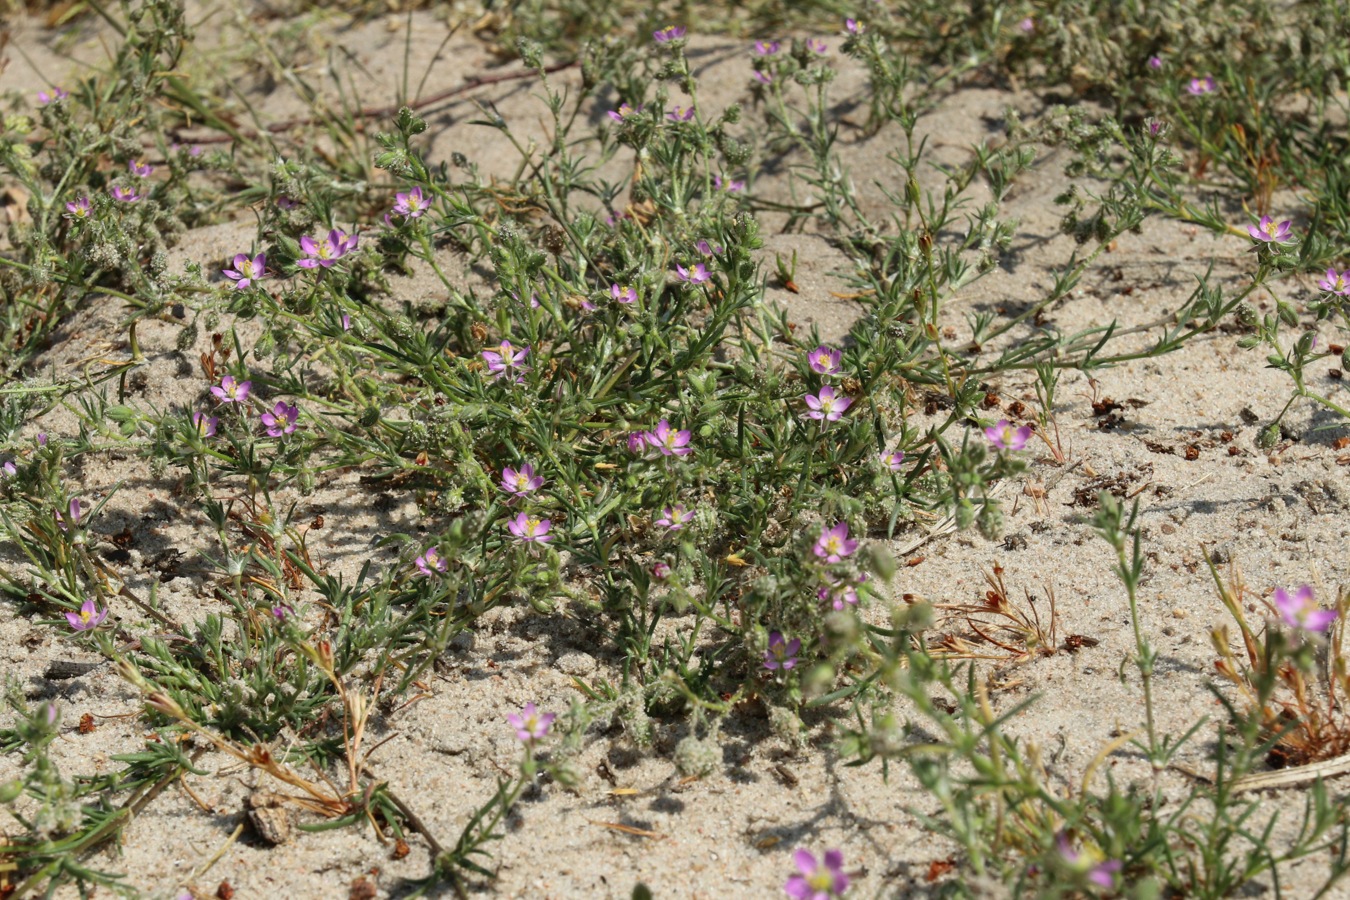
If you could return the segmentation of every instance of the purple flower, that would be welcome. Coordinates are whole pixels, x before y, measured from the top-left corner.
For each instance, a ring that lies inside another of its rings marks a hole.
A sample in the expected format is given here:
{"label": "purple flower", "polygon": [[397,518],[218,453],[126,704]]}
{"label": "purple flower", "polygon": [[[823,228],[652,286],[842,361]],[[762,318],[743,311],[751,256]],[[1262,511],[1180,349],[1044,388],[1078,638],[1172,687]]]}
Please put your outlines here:
{"label": "purple flower", "polygon": [[1024,33],[1029,34],[1035,30],[1035,21],[1033,17],[1027,17],[1019,22],[1019,29]]}
{"label": "purple flower", "polygon": [[68,518],[63,517],[61,511],[56,511],[54,515],[57,526],[63,531],[67,531],[73,528],[77,529],[81,527],[84,510],[88,508],[84,501],[77,499],[70,499],[68,507]]}
{"label": "purple flower", "polygon": [[1147,65],[1154,70],[1160,70],[1163,66],[1163,61],[1161,57],[1155,55],[1148,58]]}
{"label": "purple flower", "polygon": [[321,237],[316,241],[312,236],[303,236],[300,241],[300,247],[307,257],[296,261],[301,268],[331,267],[339,259],[357,247],[359,238],[357,234],[348,235],[340,229],[333,229],[325,236]]}
{"label": "purple flower", "polygon": [[1292,596],[1282,589],[1276,588],[1274,595],[1274,605],[1287,625],[1306,631],[1315,632],[1324,632],[1337,617],[1338,613],[1334,610],[1319,609],[1314,602],[1312,588],[1304,583]]}
{"label": "purple flower", "polygon": [[1324,279],[1318,282],[1318,286],[1324,290],[1333,294],[1344,296],[1350,295],[1350,269],[1338,274],[1334,268],[1329,268]]}
{"label": "purple flower", "polygon": [[745,186],[745,181],[728,180],[724,182],[722,178],[718,175],[713,175],[713,182],[714,189],[720,191],[724,190],[728,192],[738,192],[744,190]]}
{"label": "purple flower", "polygon": [[524,463],[519,470],[511,467],[504,468],[501,480],[501,487],[505,492],[517,496],[523,496],[536,490],[543,486],[545,481],[541,476],[537,476],[533,467],[530,463]]}
{"label": "purple flower", "polygon": [[678,41],[684,38],[686,34],[686,28],[683,26],[667,26],[669,27],[653,32],[653,38],[657,43],[662,44]]}
{"label": "purple flower", "polygon": [[663,509],[662,517],[654,521],[655,525],[663,527],[668,531],[679,531],[694,518],[694,512],[685,508],[683,504],[678,504],[674,506],[668,506]]}
{"label": "purple flower", "polygon": [[298,417],[298,407],[294,404],[289,405],[282,401],[277,401],[271,412],[264,412],[259,416],[268,436],[279,437],[293,433],[296,429],[296,425]]}
{"label": "purple flower", "polygon": [[724,247],[710,244],[706,239],[700,239],[695,246],[699,253],[706,257],[716,256],[721,255],[724,251]]}
{"label": "purple flower", "polygon": [[552,723],[556,719],[556,714],[550,713],[541,714],[532,702],[523,708],[520,714],[507,714],[508,723],[516,730],[517,739],[528,744],[546,737]]}
{"label": "purple flower", "polygon": [[217,428],[219,421],[217,417],[209,416],[205,413],[199,411],[193,413],[191,420],[194,427],[199,437],[204,439],[205,438],[213,437],[217,432]]}
{"label": "purple flower", "polygon": [[805,43],[808,50],[819,55],[824,55],[828,53],[828,46],[823,40],[811,39],[807,39]]}
{"label": "purple flower", "polygon": [[711,276],[703,263],[698,263],[690,269],[686,269],[677,263],[675,267],[678,280],[691,284],[701,284],[708,281]]}
{"label": "purple flower", "polygon": [[676,105],[667,115],[668,119],[675,122],[689,122],[695,117],[695,108],[692,106],[687,109]]}
{"label": "purple flower", "polygon": [[843,856],[839,849],[824,852],[823,863],[819,862],[812,853],[800,847],[793,855],[794,862],[800,874],[790,877],[784,886],[784,891],[795,900],[828,900],[842,895],[849,885],[849,879],[842,870]]}
{"label": "purple flower", "polygon": [[773,77],[765,72],[758,70],[754,70],[751,76],[762,84],[769,85],[773,83]]}
{"label": "purple flower", "polygon": [[293,210],[299,208],[300,203],[286,196],[279,196],[276,200],[276,206],[281,209],[287,211]]}
{"label": "purple flower", "polygon": [[862,34],[865,30],[865,26],[857,20],[852,18],[846,18],[844,25],[847,33],[857,35]]}
{"label": "purple flower", "polygon": [[67,212],[67,218],[74,220],[81,220],[89,218],[91,214],[92,208],[91,199],[87,196],[82,196],[74,201],[68,201],[65,205]]}
{"label": "purple flower", "polygon": [[803,399],[808,408],[807,416],[812,419],[826,423],[838,421],[853,402],[851,398],[843,395],[837,395],[831,386],[827,385],[820,388],[818,395],[805,394]]}
{"label": "purple flower", "polygon": [[1001,420],[997,423],[985,429],[984,432],[986,437],[996,449],[1003,450],[1020,451],[1025,447],[1033,432],[1031,426],[1024,425],[1015,429],[1008,420]]}
{"label": "purple flower", "polygon": [[770,631],[768,648],[764,655],[764,667],[772,671],[777,670],[791,670],[798,662],[796,657],[801,647],[801,640],[795,638],[788,642],[779,631]]}
{"label": "purple flower", "polygon": [[632,455],[641,455],[647,444],[648,432],[633,432],[628,435],[626,439],[627,448]]}
{"label": "purple flower", "polygon": [[534,516],[521,512],[512,520],[508,524],[508,530],[514,536],[524,542],[546,543],[553,538],[549,533],[551,526],[551,520]]}
{"label": "purple flower", "polygon": [[426,577],[433,577],[439,573],[444,573],[448,566],[447,562],[439,553],[438,546],[432,545],[416,558],[414,562],[417,572]]}
{"label": "purple flower", "polygon": [[1087,877],[1089,881],[1098,886],[1109,889],[1116,887],[1116,875],[1124,867],[1121,860],[1106,860],[1092,867],[1089,871]]}
{"label": "purple flower", "polygon": [[665,562],[657,562],[652,567],[650,571],[653,578],[659,582],[664,582],[670,577],[671,571],[671,566]]}
{"label": "purple flower", "polygon": [[[517,350],[509,340],[502,340],[496,350],[483,350],[480,355],[486,360],[489,372],[494,374],[496,378],[510,374],[511,370],[528,371],[522,364],[529,352],[529,346]],[[523,378],[517,375],[515,379],[517,383],[522,382]]]}
{"label": "purple flower", "polygon": [[132,160],[128,162],[128,171],[132,174],[138,177],[143,178],[147,177],[153,173],[154,168],[143,161]]}
{"label": "purple flower", "polygon": [[642,109],[642,105],[633,106],[625,102],[620,105],[617,109],[608,111],[607,114],[611,119],[618,122],[622,122],[630,116],[640,112]]}
{"label": "purple flower", "polygon": [[834,375],[839,373],[841,361],[841,351],[821,345],[808,353],[808,364],[812,371],[824,375]]}
{"label": "purple flower", "polygon": [[0,468],[0,472],[3,472],[4,476],[11,478],[17,476],[17,466],[13,460],[7,460]]}
{"label": "purple flower", "polygon": [[69,96],[69,92],[58,86],[53,86],[51,92],[43,91],[38,92],[37,97],[40,104],[45,105],[63,100]]}
{"label": "purple flower", "polygon": [[393,213],[410,218],[419,218],[429,209],[430,201],[419,186],[415,186],[410,192],[396,193],[395,198],[396,202],[393,209]]}
{"label": "purple flower", "polygon": [[900,472],[905,455],[904,450],[898,450],[881,456],[881,461],[882,465],[892,472]]}
{"label": "purple flower", "polygon": [[762,41],[757,41],[752,52],[757,56],[763,57],[776,55],[781,51],[781,43],[778,41],[772,41],[768,42]]}
{"label": "purple flower", "polygon": [[95,629],[107,619],[108,613],[107,608],[100,610],[92,599],[86,599],[81,606],[79,612],[66,612],[65,615],[71,627],[76,631],[86,631]]}
{"label": "purple flower", "polygon": [[1268,215],[1261,218],[1258,225],[1248,225],[1248,231],[1251,237],[1258,242],[1271,243],[1285,243],[1292,240],[1291,220],[1284,220],[1272,229],[1274,222],[1273,218]]}
{"label": "purple flower", "polygon": [[115,185],[110,188],[110,195],[117,201],[127,203],[135,203],[144,198],[144,195],[139,195],[132,189],[123,188],[119,185]]}
{"label": "purple flower", "polygon": [[616,283],[611,285],[610,294],[613,299],[620,303],[629,304],[634,303],[638,299],[636,290],[631,285],[620,285]]}
{"label": "purple flower", "polygon": [[344,332],[350,331],[352,323],[350,315],[343,313],[340,318],[341,327]]}
{"label": "purple flower", "polygon": [[684,456],[693,452],[689,445],[692,436],[688,430],[673,430],[666,419],[661,419],[654,430],[645,433],[645,439],[650,446],[656,449],[664,456]]}
{"label": "purple flower", "polygon": [[1195,78],[1191,79],[1187,87],[1188,93],[1195,96],[1201,96],[1211,93],[1216,90],[1216,84],[1215,79],[1209,76],[1201,78]]}
{"label": "purple flower", "polygon": [[1165,137],[1170,127],[1166,122],[1151,117],[1146,120],[1147,131],[1150,138],[1159,139]]}
{"label": "purple flower", "polygon": [[232,375],[227,375],[222,378],[220,385],[211,387],[210,392],[222,403],[244,403],[248,398],[251,388],[251,381],[238,382]]}
{"label": "purple flower", "polygon": [[238,290],[245,289],[255,282],[261,280],[265,277],[266,257],[264,253],[259,253],[251,259],[245,254],[239,253],[232,260],[233,268],[222,269],[222,274],[234,281],[234,288]]}
{"label": "purple flower", "polygon": [[824,529],[813,547],[813,554],[829,563],[838,563],[855,552],[858,547],[858,542],[849,538],[849,529],[846,522],[841,521],[832,527]]}
{"label": "purple flower", "polygon": [[823,602],[829,602],[834,610],[842,610],[847,606],[857,606],[859,602],[856,585],[846,580],[831,581],[817,589],[817,599]]}
{"label": "purple flower", "polygon": [[289,604],[281,603],[272,607],[272,614],[279,622],[283,622],[289,616],[294,615],[294,608]]}

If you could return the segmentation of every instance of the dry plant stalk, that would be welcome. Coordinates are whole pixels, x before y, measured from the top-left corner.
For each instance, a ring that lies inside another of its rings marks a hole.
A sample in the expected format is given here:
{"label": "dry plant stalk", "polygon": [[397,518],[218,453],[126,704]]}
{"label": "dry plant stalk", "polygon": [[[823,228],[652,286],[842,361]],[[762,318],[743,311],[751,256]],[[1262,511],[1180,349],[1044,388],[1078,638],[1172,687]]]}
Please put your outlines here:
{"label": "dry plant stalk", "polygon": [[[943,634],[935,638],[931,646],[935,654],[950,658],[987,659],[1013,663],[1023,663],[1038,657],[1052,656],[1057,650],[1057,633],[1058,619],[1053,588],[1046,588],[1050,607],[1048,622],[1042,622],[1034,595],[1024,590],[1025,610],[1012,602],[1003,577],[1004,569],[996,564],[992,571],[984,573],[987,586],[982,603],[936,605],[946,613],[939,624],[963,623],[970,631],[969,635]],[[997,649],[985,649],[976,643],[990,646]]]}

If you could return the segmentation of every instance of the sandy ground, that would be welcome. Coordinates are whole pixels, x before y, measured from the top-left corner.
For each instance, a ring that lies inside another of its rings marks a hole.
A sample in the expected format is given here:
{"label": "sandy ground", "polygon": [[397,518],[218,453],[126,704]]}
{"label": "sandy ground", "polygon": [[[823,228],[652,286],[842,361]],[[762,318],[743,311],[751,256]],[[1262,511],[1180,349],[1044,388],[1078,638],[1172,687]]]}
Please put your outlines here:
{"label": "sandy ground", "polygon": [[[1161,728],[1178,734],[1200,717],[1216,715],[1209,631],[1225,619],[1202,559],[1202,548],[1239,562],[1254,590],[1311,583],[1324,599],[1350,579],[1346,554],[1347,469],[1334,441],[1348,433],[1303,407],[1287,418],[1287,438],[1271,451],[1257,450],[1253,438],[1288,398],[1289,381],[1219,332],[1177,354],[1095,373],[1097,395],[1127,403],[1110,424],[1092,412],[1093,387],[1082,373],[1066,373],[1055,412],[1068,465],[1058,465],[1043,446],[1027,476],[1005,486],[1006,538],[992,543],[972,533],[934,539],[908,554],[892,589],[941,603],[974,602],[983,592],[983,570],[1000,563],[1014,595],[1056,593],[1060,636],[1089,635],[1098,645],[1008,669],[1000,708],[1036,695],[1040,700],[1012,729],[1045,749],[1052,776],[1066,792],[1112,736],[1142,724],[1138,679],[1116,677],[1133,646],[1124,594],[1107,547],[1081,519],[1102,487],[1139,499],[1149,564],[1141,593],[1143,623],[1162,653],[1156,682]],[[526,797],[491,850],[499,878],[484,891],[505,897],[625,897],[642,880],[660,897],[775,897],[798,846],[842,848],[859,896],[925,896],[930,864],[952,854],[914,815],[937,811],[903,766],[845,768],[833,745],[843,721],[819,715],[805,752],[794,754],[755,716],[736,717],[725,734],[724,773],[683,784],[669,755],[684,725],[659,723],[654,752],[635,752],[618,732],[593,729],[577,762],[583,780],[575,793],[548,784]],[[577,698],[571,679],[607,677],[615,660],[591,655],[596,642],[577,620],[503,608],[439,662],[425,699],[375,721],[373,740],[386,740],[371,765],[443,840],[451,840],[519,755],[504,715],[528,702],[560,711]],[[214,896],[226,881],[240,898],[345,896],[355,880],[367,877],[384,898],[427,871],[428,853],[419,838],[402,861],[366,827],[303,835],[274,849],[247,830],[231,843],[255,776],[209,752],[198,762],[212,777],[188,776],[162,794],[126,832],[122,845],[90,860],[150,896],[167,897],[188,885],[198,897]],[[1180,304],[1212,259],[1219,284],[1237,290],[1250,267],[1245,240],[1216,240],[1175,223],[1154,221],[1118,244],[1048,320],[1066,330],[1119,319],[1124,326],[1149,321]],[[63,682],[43,677],[51,661],[91,658],[57,629],[35,624],[6,603],[0,606],[0,660],[31,696],[57,698],[67,725],[54,753],[68,772],[116,770],[113,754],[136,751],[148,734],[134,716],[139,699],[107,666]],[[168,549],[202,547],[206,520],[174,495],[173,473],[161,480],[130,460],[90,459],[71,474],[88,498],[126,479],[98,526],[109,535],[129,525],[136,535],[124,573],[134,591],[148,588],[154,558]],[[962,336],[968,310],[1036,299],[1071,248],[1049,200],[1062,186],[1062,160],[1051,155],[1015,190],[1009,206],[1022,219],[1012,255],[949,309],[950,325]],[[426,527],[410,497],[376,495],[350,472],[301,501],[300,515],[323,512],[327,525],[311,536],[311,553],[328,571],[354,577],[364,559],[393,560],[371,548],[384,532]],[[860,308],[829,293],[845,292],[850,260],[818,234],[776,234],[767,218],[766,270],[777,254],[798,253],[798,295],[770,286],[767,296],[827,339],[841,339]],[[543,118],[529,81],[485,89],[428,110],[430,157],[436,163],[458,150],[491,170],[512,168],[498,132],[467,126],[472,99],[489,100],[527,131]],[[921,130],[937,138],[934,153],[960,159],[961,147],[986,136],[1007,106],[1036,111],[1039,98],[980,88],[957,92],[922,119]],[[316,32],[310,39],[348,48],[367,68],[356,77],[367,103],[388,103],[401,72],[402,19]],[[155,321],[140,331],[149,375],[136,401],[160,407],[195,403],[206,389],[173,351],[179,326]],[[51,35],[21,24],[0,88],[29,92],[70,72]],[[102,351],[120,310],[111,302],[90,305],[65,327],[39,365],[53,374]],[[743,45],[696,40],[706,110],[747,98],[749,65]],[[211,270],[254,239],[252,220],[197,230],[178,246],[176,265],[196,260]],[[423,93],[452,88],[493,62],[480,40],[456,36],[433,67]],[[208,584],[188,559],[180,576],[160,587],[165,614],[188,621],[215,609]],[[862,141],[846,130],[846,162],[882,183],[896,175],[884,160],[895,134]],[[291,93],[258,77],[250,95],[268,121],[303,111]],[[417,78],[444,36],[444,26],[418,18],[412,57]],[[426,272],[395,282],[395,299],[433,302],[443,289]],[[1319,880],[1320,862],[1308,861],[1286,874],[1288,896],[1304,896]],[[993,384],[1004,407],[1034,399],[1030,379],[1011,377]],[[1297,814],[1303,794],[1296,790],[1261,797],[1263,810]],[[1215,730],[1206,727],[1180,759],[1203,770]],[[1145,766],[1127,750],[1109,761],[1119,781],[1144,776]],[[58,434],[74,425],[60,409],[32,428]],[[1186,776],[1168,772],[1162,779],[1172,803],[1190,788]],[[464,260],[447,253],[445,263],[466,286],[476,283]],[[847,64],[835,94],[842,100],[862,84]],[[63,51],[76,56],[98,46],[94,29]],[[1311,377],[1326,392],[1344,392],[1323,365]],[[771,174],[755,189],[771,197],[783,184]],[[99,725],[88,735],[73,726],[86,711]],[[0,782],[12,776],[16,760],[0,757]],[[884,209],[881,192],[868,189],[869,212]],[[655,833],[635,837],[614,824]]]}

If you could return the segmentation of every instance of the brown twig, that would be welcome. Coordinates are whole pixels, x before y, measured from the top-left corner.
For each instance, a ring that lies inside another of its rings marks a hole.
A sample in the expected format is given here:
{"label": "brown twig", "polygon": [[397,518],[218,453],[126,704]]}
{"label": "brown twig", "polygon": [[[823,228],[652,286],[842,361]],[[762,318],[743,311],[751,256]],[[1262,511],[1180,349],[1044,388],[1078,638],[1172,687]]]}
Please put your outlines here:
{"label": "brown twig", "polygon": [[[354,113],[354,118],[361,119],[393,116],[405,105],[414,110],[421,109],[484,86],[528,78],[538,73],[535,69],[475,78],[460,86],[405,104],[361,108]],[[266,125],[264,131],[270,134],[276,134],[300,127],[316,124],[326,117],[318,115],[310,115],[291,118]],[[236,139],[229,135],[215,135],[191,139],[189,143],[198,144],[227,143]],[[577,66],[576,60],[547,66],[542,71],[547,74]],[[240,137],[254,139],[261,136],[260,131],[240,132]]]}

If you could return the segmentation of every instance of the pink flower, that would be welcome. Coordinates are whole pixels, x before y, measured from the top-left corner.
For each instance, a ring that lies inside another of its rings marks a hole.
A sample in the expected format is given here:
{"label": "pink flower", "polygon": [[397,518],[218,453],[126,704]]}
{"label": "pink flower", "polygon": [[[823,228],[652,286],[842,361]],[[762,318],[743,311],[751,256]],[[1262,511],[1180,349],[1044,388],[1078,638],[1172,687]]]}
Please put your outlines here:
{"label": "pink flower", "polygon": [[823,530],[813,548],[814,555],[823,559],[828,563],[838,563],[855,552],[858,547],[858,542],[849,538],[849,529],[847,523],[841,521],[832,527]]}
{"label": "pink flower", "polygon": [[640,104],[635,107],[625,102],[620,105],[617,109],[608,111],[607,114],[611,119],[618,122],[622,122],[630,116],[640,112],[642,108]]}
{"label": "pink flower", "polygon": [[671,566],[665,562],[657,562],[652,567],[650,571],[652,577],[659,582],[664,582],[670,577],[671,571]]}
{"label": "pink flower", "polygon": [[720,245],[714,245],[705,239],[700,239],[695,246],[699,253],[706,257],[719,256],[724,252],[724,248]]}
{"label": "pink flower", "polygon": [[769,85],[773,83],[773,77],[760,70],[754,70],[752,73],[752,77],[756,80],[765,85]]}
{"label": "pink flower", "polygon": [[82,196],[74,201],[70,201],[65,204],[67,211],[67,218],[74,220],[83,220],[89,218],[91,214],[92,206],[90,198],[86,196]]}
{"label": "pink flower", "polygon": [[828,375],[838,374],[840,370],[841,358],[841,351],[821,345],[808,353],[808,363],[811,370],[819,374]]}
{"label": "pink flower", "polygon": [[1154,70],[1160,70],[1163,66],[1163,61],[1160,56],[1155,55],[1148,58],[1147,65]]}
{"label": "pink flower", "polygon": [[537,476],[531,464],[525,463],[518,470],[511,467],[504,468],[501,481],[501,486],[504,491],[515,496],[524,496],[542,487],[545,481],[541,476]]}
{"label": "pink flower", "polygon": [[420,574],[426,577],[433,577],[439,573],[444,573],[448,567],[447,561],[440,554],[437,546],[432,545],[416,558],[414,562],[416,568]]}
{"label": "pink flower", "polygon": [[620,303],[629,304],[634,303],[638,299],[636,290],[631,285],[620,285],[616,283],[611,285],[610,293],[612,298]]}
{"label": "pink flower", "polygon": [[298,407],[293,404],[288,405],[283,401],[277,401],[272,410],[261,414],[260,418],[268,436],[279,437],[293,433],[296,429],[296,425],[298,417]]}
{"label": "pink flower", "polygon": [[128,169],[130,173],[139,177],[143,178],[147,177],[153,173],[154,168],[143,161],[132,160],[128,162]]}
{"label": "pink flower", "polygon": [[881,456],[881,461],[882,465],[892,472],[900,472],[905,455],[904,450],[898,450]]}
{"label": "pink flower", "polygon": [[1187,87],[1188,93],[1195,96],[1202,96],[1213,92],[1217,89],[1215,79],[1209,76],[1201,78],[1195,78],[1191,79]]}
{"label": "pink flower", "polygon": [[191,421],[199,437],[203,438],[208,438],[214,436],[217,432],[217,428],[219,420],[217,417],[209,416],[205,413],[199,411],[193,413]]}
{"label": "pink flower", "polygon": [[664,44],[681,40],[686,36],[686,28],[683,26],[667,26],[669,27],[653,32],[653,37],[656,42],[660,44]]}
{"label": "pink flower", "polygon": [[626,439],[627,448],[632,455],[641,455],[647,444],[648,432],[633,432],[628,435]]}
{"label": "pink flower", "polygon": [[849,879],[842,870],[843,856],[839,849],[824,852],[823,862],[818,862],[812,853],[803,848],[795,851],[793,859],[800,874],[790,877],[784,886],[784,891],[794,900],[827,900],[841,896],[848,887]]}
{"label": "pink flower", "polygon": [[1035,20],[1031,17],[1027,17],[1019,22],[1019,29],[1024,33],[1031,34],[1035,29]]}
{"label": "pink flower", "polygon": [[266,258],[264,253],[260,253],[251,259],[246,254],[240,253],[233,258],[233,268],[222,269],[222,274],[233,280],[235,289],[245,289],[255,282],[265,277]]}
{"label": "pink flower", "polygon": [[551,526],[551,520],[534,516],[521,512],[513,520],[508,523],[508,531],[515,537],[524,542],[546,543],[553,538],[549,533]]}
{"label": "pink flower", "polygon": [[328,234],[316,240],[310,236],[301,237],[300,246],[306,257],[296,261],[301,268],[330,267],[339,259],[357,248],[359,238],[357,234],[348,235],[340,229],[332,229]]}
{"label": "pink flower", "polygon": [[1274,595],[1274,605],[1287,625],[1306,631],[1313,632],[1324,632],[1339,615],[1335,610],[1319,609],[1315,604],[1311,587],[1304,583],[1292,596],[1282,589],[1276,588]]}
{"label": "pink flower", "polygon": [[812,419],[828,424],[839,420],[854,401],[849,397],[836,394],[831,386],[827,385],[822,387],[817,395],[806,394],[803,399],[809,410],[806,415]]}
{"label": "pink flower", "polygon": [[777,670],[791,670],[797,663],[796,655],[800,650],[802,643],[800,639],[785,640],[784,636],[778,631],[771,631],[769,638],[769,644],[764,656],[764,667],[772,671]]}
{"label": "pink flower", "polygon": [[1034,431],[1030,426],[1024,425],[1015,429],[1007,420],[1001,420],[997,423],[985,429],[985,436],[996,449],[1018,451],[1023,450]]}
{"label": "pink flower", "polygon": [[1273,218],[1268,215],[1261,218],[1258,225],[1248,225],[1248,231],[1251,237],[1258,242],[1271,243],[1286,243],[1292,239],[1290,220],[1284,220],[1272,229],[1274,222]]}
{"label": "pink flower", "polygon": [[430,201],[426,196],[420,186],[414,186],[411,191],[396,193],[395,198],[396,202],[393,208],[393,213],[410,218],[419,218],[430,208]]}
{"label": "pink flower", "polygon": [[[502,340],[496,350],[483,350],[481,355],[487,363],[489,372],[494,374],[496,378],[511,374],[512,369],[518,372],[529,371],[522,364],[529,352],[529,346],[517,350],[509,340]],[[517,383],[523,382],[523,378],[518,375],[514,378]]]}
{"label": "pink flower", "polygon": [[699,263],[688,269],[678,264],[675,267],[678,280],[686,283],[695,285],[707,282],[711,278],[710,274],[703,263]]}
{"label": "pink flower", "polygon": [[828,53],[828,46],[823,40],[811,39],[807,39],[805,43],[808,50],[818,55],[824,55]]}
{"label": "pink flower", "polygon": [[653,524],[663,527],[668,531],[677,531],[693,520],[694,512],[685,508],[683,504],[678,504],[674,506],[668,506],[663,509],[662,517],[656,520]]}
{"label": "pink flower", "polygon": [[63,517],[61,511],[55,511],[54,516],[57,526],[63,531],[67,531],[73,528],[77,529],[81,527],[84,510],[88,508],[87,504],[83,501],[78,499],[70,499],[68,506],[68,518]]}
{"label": "pink flower", "polygon": [[1333,294],[1344,296],[1350,295],[1350,269],[1338,274],[1334,268],[1329,268],[1324,279],[1318,282],[1318,286],[1324,290]]}
{"label": "pink flower", "polygon": [[674,122],[688,122],[694,119],[695,113],[695,108],[691,106],[687,109],[676,105],[667,115],[668,119]]}
{"label": "pink flower", "polygon": [[781,49],[781,43],[778,41],[772,41],[768,42],[762,41],[757,41],[754,46],[753,53],[757,56],[763,57],[777,55]]}
{"label": "pink flower", "polygon": [[829,602],[834,610],[842,610],[847,606],[857,606],[859,602],[856,585],[846,580],[831,581],[817,589],[817,598],[822,602]]}
{"label": "pink flower", "polygon": [[110,188],[110,194],[115,200],[129,204],[137,202],[144,198],[144,195],[139,195],[132,189],[123,188],[119,185],[115,185]]}
{"label": "pink flower", "polygon": [[692,436],[688,430],[673,430],[666,419],[661,419],[654,430],[646,433],[645,438],[648,444],[659,451],[664,456],[684,456],[693,452],[689,445]]}
{"label": "pink flower", "polygon": [[244,403],[250,394],[251,386],[251,381],[238,382],[233,376],[227,375],[223,377],[220,385],[211,387],[210,392],[222,403]]}
{"label": "pink flower", "polygon": [[532,702],[523,708],[520,714],[508,714],[507,719],[509,724],[515,729],[518,740],[528,744],[546,737],[552,723],[556,718],[556,714],[550,713],[541,714]]}
{"label": "pink flower", "polygon": [[66,612],[65,615],[71,627],[76,631],[85,631],[95,629],[105,621],[109,613],[107,609],[99,610],[92,599],[86,599],[81,606],[79,612]]}
{"label": "pink flower", "polygon": [[739,192],[745,189],[745,181],[728,180],[724,182],[722,178],[718,175],[713,175],[713,185],[715,190],[730,192]]}
{"label": "pink flower", "polygon": [[40,104],[45,105],[63,100],[69,96],[69,92],[58,86],[53,86],[51,92],[43,91],[38,92],[37,97]]}
{"label": "pink flower", "polygon": [[865,27],[862,23],[855,19],[851,18],[846,18],[844,23],[846,32],[850,34],[858,35],[864,33]]}

